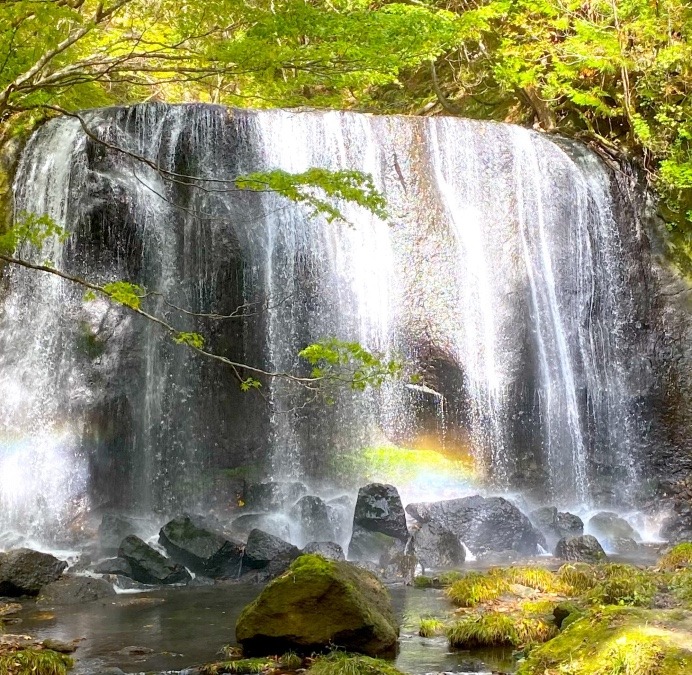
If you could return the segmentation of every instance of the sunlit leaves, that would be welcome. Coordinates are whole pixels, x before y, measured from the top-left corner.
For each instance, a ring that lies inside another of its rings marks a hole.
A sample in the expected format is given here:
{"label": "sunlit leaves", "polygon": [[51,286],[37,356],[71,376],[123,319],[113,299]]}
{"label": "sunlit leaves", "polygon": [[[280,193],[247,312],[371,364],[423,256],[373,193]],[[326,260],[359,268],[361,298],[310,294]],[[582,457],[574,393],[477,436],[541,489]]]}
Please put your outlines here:
{"label": "sunlit leaves", "polygon": [[142,299],[146,294],[145,289],[139,285],[123,281],[118,281],[105,284],[102,288],[103,292],[112,300],[117,303],[136,310],[140,309]]}
{"label": "sunlit leaves", "polygon": [[48,216],[23,213],[18,216],[10,229],[0,236],[0,253],[10,255],[23,246],[30,246],[37,250],[41,249],[47,241],[53,238],[57,241],[64,241],[68,235],[62,227],[58,226],[53,219]]}
{"label": "sunlit leaves", "polygon": [[[310,207],[312,216],[323,215],[329,223],[338,219],[345,220],[336,200],[357,204],[383,219],[387,217],[386,210],[386,201],[383,195],[376,190],[371,176],[357,171],[346,170],[332,171],[320,168],[311,168],[302,173],[294,174],[279,170],[252,173],[241,177],[235,181],[238,188],[256,191],[272,191],[296,203],[303,203]],[[322,198],[321,194],[329,199]]]}

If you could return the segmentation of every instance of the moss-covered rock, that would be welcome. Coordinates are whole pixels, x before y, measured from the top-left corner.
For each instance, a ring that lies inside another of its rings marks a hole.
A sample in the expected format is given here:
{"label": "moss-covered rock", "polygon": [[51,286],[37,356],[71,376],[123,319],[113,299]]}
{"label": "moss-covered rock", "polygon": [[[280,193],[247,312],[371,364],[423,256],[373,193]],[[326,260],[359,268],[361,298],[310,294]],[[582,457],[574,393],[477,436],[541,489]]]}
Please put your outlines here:
{"label": "moss-covered rock", "polygon": [[547,673],[559,673],[569,675],[679,675],[692,672],[692,652],[685,634],[689,632],[690,616],[679,611],[657,611],[624,607],[600,607],[589,612],[563,629],[560,634],[548,642],[531,650],[528,657],[519,667],[517,675],[543,675]]}
{"label": "moss-covered rock", "polygon": [[236,624],[236,638],[248,656],[282,653],[291,650],[301,653],[319,651],[330,645],[370,655],[386,654],[395,647],[398,635],[398,625],[393,613],[388,592],[377,578],[369,572],[345,562],[330,561],[316,555],[302,555],[292,563],[287,572],[270,583],[255,601],[244,609]]}
{"label": "moss-covered rock", "polygon": [[336,651],[324,656],[318,657],[307,672],[310,675],[404,675],[400,671],[390,664],[381,660]]}

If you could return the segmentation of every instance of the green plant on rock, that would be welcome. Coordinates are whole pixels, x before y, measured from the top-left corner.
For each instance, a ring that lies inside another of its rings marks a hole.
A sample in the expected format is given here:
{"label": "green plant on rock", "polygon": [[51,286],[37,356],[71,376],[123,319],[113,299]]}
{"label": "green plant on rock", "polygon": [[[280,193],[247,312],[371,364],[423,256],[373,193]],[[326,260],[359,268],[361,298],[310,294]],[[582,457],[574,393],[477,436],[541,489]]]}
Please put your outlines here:
{"label": "green plant on rock", "polygon": [[555,593],[561,593],[566,591],[565,584],[551,571],[541,567],[511,567],[509,568],[501,568],[491,571],[491,575],[496,574],[502,577],[512,584],[519,584],[542,592]]}
{"label": "green plant on rock", "polygon": [[49,650],[24,649],[6,654],[0,655],[0,675],[65,675],[73,665],[72,659],[65,655]]}
{"label": "green plant on rock", "polygon": [[435,637],[442,634],[445,630],[445,625],[443,621],[435,617],[424,617],[420,619],[418,635],[425,638]]}
{"label": "green plant on rock", "polygon": [[498,647],[505,646],[518,647],[543,642],[552,638],[557,632],[556,626],[540,618],[534,617],[521,617],[513,616],[507,613],[494,611],[468,615],[451,625],[447,630],[447,635],[450,647],[462,649],[470,649],[484,647]]}
{"label": "green plant on rock", "polygon": [[659,559],[658,565],[661,569],[670,570],[674,570],[678,568],[692,566],[692,542],[685,542],[676,545],[666,554]]}
{"label": "green plant on rock", "polygon": [[318,657],[307,671],[307,675],[404,675],[388,662],[382,660],[338,651],[334,651],[327,655]]}
{"label": "green plant on rock", "polygon": [[447,571],[433,577],[422,575],[416,576],[413,581],[414,588],[446,588],[458,581],[464,578],[465,574],[463,572],[455,571]]}

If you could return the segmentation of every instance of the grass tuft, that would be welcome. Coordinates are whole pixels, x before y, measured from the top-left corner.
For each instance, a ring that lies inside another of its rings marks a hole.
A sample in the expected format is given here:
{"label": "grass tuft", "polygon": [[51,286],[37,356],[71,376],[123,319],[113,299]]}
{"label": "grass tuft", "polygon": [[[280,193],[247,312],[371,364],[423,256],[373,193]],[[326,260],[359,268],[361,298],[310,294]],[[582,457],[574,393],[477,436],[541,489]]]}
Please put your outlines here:
{"label": "grass tuft", "polygon": [[306,675],[403,675],[400,671],[387,662],[369,657],[334,651],[327,655],[316,658]]}
{"label": "grass tuft", "polygon": [[509,591],[509,584],[502,576],[491,574],[485,574],[477,572],[470,572],[461,579],[453,583],[447,591],[448,596],[455,605],[462,607],[474,607],[479,604],[492,601]]}
{"label": "grass tuft", "polygon": [[534,617],[525,617],[517,618],[501,612],[487,612],[478,614],[466,616],[449,627],[447,631],[450,647],[464,649],[507,646],[516,647],[544,642],[557,634],[556,626],[540,618]]}
{"label": "grass tuft", "polygon": [[651,574],[630,565],[616,564],[607,564],[599,568],[601,579],[597,585],[589,592],[588,598],[594,602],[602,604],[615,605],[649,606],[657,592],[657,586]]}
{"label": "grass tuft", "polygon": [[512,567],[505,569],[492,570],[490,574],[496,574],[503,577],[511,584],[519,584],[542,592],[555,593],[560,593],[565,591],[565,584],[551,571],[541,567]]}
{"label": "grass tuft", "polygon": [[677,545],[670,551],[659,559],[658,563],[658,567],[668,570],[674,570],[683,567],[692,566],[692,542],[686,542]]}
{"label": "grass tuft", "polygon": [[276,662],[273,659],[266,658],[252,658],[235,660],[209,664],[201,667],[200,671],[200,675],[222,675],[226,674],[237,675],[251,675],[261,673],[276,666]]}
{"label": "grass tuft", "polygon": [[579,594],[591,590],[597,583],[597,578],[593,567],[585,563],[575,563],[568,563],[561,566],[557,573],[557,578],[575,593]]}
{"label": "grass tuft", "polygon": [[25,649],[0,656],[0,675],[65,675],[73,665],[72,659],[62,654],[48,650],[41,650]]}
{"label": "grass tuft", "polygon": [[444,622],[437,618],[433,617],[424,617],[420,619],[419,630],[419,636],[426,638],[430,638],[444,634],[445,626]]}
{"label": "grass tuft", "polygon": [[287,670],[297,670],[302,667],[303,661],[302,657],[301,657],[294,652],[288,652],[279,657],[279,665],[283,668]]}

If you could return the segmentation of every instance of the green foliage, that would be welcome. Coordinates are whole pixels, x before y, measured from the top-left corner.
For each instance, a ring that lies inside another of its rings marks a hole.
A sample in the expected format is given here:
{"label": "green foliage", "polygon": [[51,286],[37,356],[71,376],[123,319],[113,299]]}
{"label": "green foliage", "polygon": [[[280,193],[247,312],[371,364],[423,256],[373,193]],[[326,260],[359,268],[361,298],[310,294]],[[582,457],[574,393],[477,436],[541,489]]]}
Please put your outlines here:
{"label": "green foliage", "polygon": [[566,591],[565,584],[551,571],[541,567],[512,567],[504,569],[499,569],[490,573],[502,577],[512,584],[519,584],[542,592],[561,593]]}
{"label": "green foliage", "polygon": [[451,648],[470,649],[482,647],[497,647],[506,646],[519,647],[547,641],[557,633],[557,627],[540,618],[534,617],[518,617],[499,612],[485,612],[468,615],[452,624],[447,631],[447,635]]}
{"label": "green foliage", "polygon": [[65,655],[49,650],[24,649],[22,650],[0,655],[0,675],[65,675],[73,665],[72,659]]}
{"label": "green foliage", "polygon": [[0,236],[0,254],[11,255],[22,246],[30,246],[39,251],[49,239],[54,238],[59,241],[63,241],[69,236],[62,227],[58,226],[53,219],[46,215],[39,216],[35,214],[22,213],[16,218],[12,227]]}
{"label": "green foliage", "polygon": [[[332,171],[320,168],[311,168],[302,173],[294,174],[279,170],[247,174],[235,180],[238,188],[256,191],[273,191],[295,203],[303,203],[310,207],[310,214],[313,218],[321,214],[329,222],[346,219],[340,210],[335,204],[335,200],[353,203],[366,209],[381,219],[387,219],[386,201],[383,195],[376,190],[371,176],[357,171],[346,170]],[[322,192],[329,200],[318,197],[314,191]]]}
{"label": "green foliage", "polygon": [[146,294],[145,289],[138,285],[123,281],[117,281],[103,285],[102,290],[112,301],[135,310],[141,309],[141,300]]}
{"label": "green foliage", "polygon": [[685,542],[676,545],[666,554],[659,559],[658,565],[661,569],[670,570],[674,570],[678,568],[692,566],[692,542]]}
{"label": "green foliage", "polygon": [[386,360],[368,351],[358,343],[341,341],[335,338],[332,338],[309,345],[298,354],[312,366],[311,377],[322,382],[326,385],[333,384],[342,385],[346,384],[356,391],[364,391],[368,386],[379,387],[389,378],[398,377],[402,371],[402,364],[396,360]]}
{"label": "green foliage", "polygon": [[297,670],[302,667],[303,663],[303,659],[298,655],[294,652],[288,652],[279,657],[279,665],[283,668],[289,670]]}
{"label": "green foliage", "polygon": [[434,637],[443,633],[445,629],[445,623],[436,617],[424,617],[420,619],[418,635],[425,638]]}
{"label": "green foliage", "polygon": [[248,658],[209,664],[201,667],[200,671],[200,675],[220,675],[224,674],[243,675],[250,675],[265,672],[275,668],[277,664],[274,660],[267,658]]}
{"label": "green foliage", "polygon": [[657,585],[651,574],[630,565],[618,564],[608,564],[600,567],[599,572],[600,582],[589,592],[588,597],[594,602],[602,604],[645,606],[650,605],[657,590]]}
{"label": "green foliage", "polygon": [[385,661],[365,656],[355,655],[338,651],[334,651],[327,655],[317,657],[307,672],[307,675],[403,675],[400,671]]}
{"label": "green foliage", "polygon": [[205,348],[205,339],[201,334],[193,332],[180,332],[173,336],[174,343],[185,345],[200,350]]}
{"label": "green foliage", "polygon": [[593,588],[597,582],[596,573],[594,568],[586,563],[578,563],[566,563],[560,567],[557,573],[558,578],[577,593],[585,592]]}
{"label": "green foliage", "polygon": [[503,577],[497,574],[486,574],[478,572],[470,572],[461,579],[453,583],[451,587],[447,590],[447,594],[454,604],[460,607],[471,607],[497,599],[509,590],[509,584]]}

